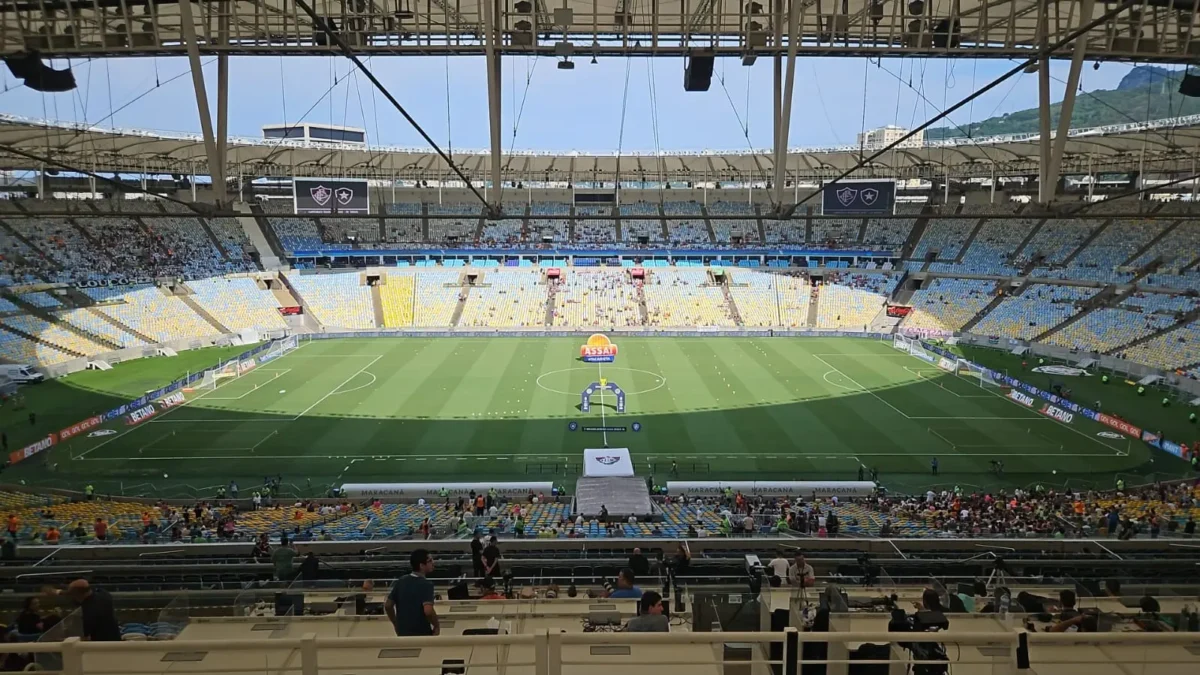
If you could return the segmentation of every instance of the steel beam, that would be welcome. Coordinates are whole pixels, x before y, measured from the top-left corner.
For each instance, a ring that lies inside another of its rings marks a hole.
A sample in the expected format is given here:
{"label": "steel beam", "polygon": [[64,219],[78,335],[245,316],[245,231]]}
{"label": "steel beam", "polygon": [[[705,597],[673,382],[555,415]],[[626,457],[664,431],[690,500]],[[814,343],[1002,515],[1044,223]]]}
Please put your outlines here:
{"label": "steel beam", "polygon": [[1052,143],[1051,130],[1050,60],[1047,48],[1049,44],[1049,3],[1044,3],[1038,18],[1039,47],[1043,50],[1038,64],[1039,142],[1039,178],[1038,201],[1043,204],[1047,204],[1054,200],[1056,189],[1049,179]]}
{"label": "steel beam", "polygon": [[773,159],[774,165],[773,199],[777,211],[782,213],[783,209],[784,189],[790,119],[795,79],[796,61],[798,42],[799,2],[792,0],[788,4],[788,44],[784,90],[782,94],[782,102],[778,115],[778,124],[775,135],[774,155]]}
{"label": "steel beam", "polygon": [[187,53],[208,164],[208,169],[213,185],[214,195],[219,203],[225,203],[225,169],[223,159],[219,154],[213,127],[197,40],[191,0],[182,0],[178,3],[181,19],[181,31],[187,47]]}
{"label": "steel beam", "polygon": [[[224,168],[227,164],[227,150],[229,99],[228,93],[229,81],[229,54],[223,52],[217,55],[217,116],[216,133],[217,155],[222,167],[222,183],[219,189],[219,193],[223,206],[227,195],[227,183]],[[218,42],[223,45],[229,41],[229,5],[218,5],[220,13],[218,20]]]}
{"label": "steel beam", "polygon": [[[1046,173],[1046,182],[1052,186],[1056,186],[1060,175],[1062,160],[1069,134],[1071,120],[1083,62],[1087,49],[1086,35],[1078,38],[1075,43],[1066,83],[1066,88],[1060,110],[1060,115]],[[1091,21],[1094,5],[1094,0],[1081,0],[1079,22],[1081,26]]]}
{"label": "steel beam", "polygon": [[500,33],[497,23],[499,9],[496,5],[496,0],[482,0],[485,36],[485,66],[487,70],[488,104],[490,136],[490,155],[491,165],[490,172],[493,189],[490,194],[493,200],[489,205],[493,215],[499,215],[501,208],[502,186],[501,164],[502,160],[501,115],[502,96],[501,57],[499,49]]}

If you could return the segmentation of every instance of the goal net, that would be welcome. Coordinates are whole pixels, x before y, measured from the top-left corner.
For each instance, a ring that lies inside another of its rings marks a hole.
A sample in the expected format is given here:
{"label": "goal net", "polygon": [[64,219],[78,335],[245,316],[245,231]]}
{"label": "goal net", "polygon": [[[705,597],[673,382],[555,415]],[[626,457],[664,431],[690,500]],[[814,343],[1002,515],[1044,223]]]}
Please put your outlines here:
{"label": "goal net", "polygon": [[201,377],[192,384],[188,389],[195,391],[206,391],[215,389],[217,386],[217,380],[215,370],[208,370],[203,373]]}
{"label": "goal net", "polygon": [[973,383],[985,388],[998,389],[1004,388],[1004,385],[994,379],[987,370],[969,361],[963,359],[959,359],[957,365],[957,374]]}
{"label": "goal net", "polygon": [[893,347],[898,350],[903,352],[910,353],[911,349],[911,345],[916,341],[901,334],[894,334]]}

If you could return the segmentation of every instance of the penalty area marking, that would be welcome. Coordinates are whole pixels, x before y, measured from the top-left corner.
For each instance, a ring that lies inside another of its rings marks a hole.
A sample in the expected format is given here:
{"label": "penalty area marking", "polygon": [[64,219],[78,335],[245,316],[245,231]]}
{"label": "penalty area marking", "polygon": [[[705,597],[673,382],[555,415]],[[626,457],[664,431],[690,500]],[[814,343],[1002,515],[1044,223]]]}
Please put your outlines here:
{"label": "penalty area marking", "polygon": [[[944,377],[954,375],[959,379],[963,379],[962,376],[939,369],[917,370],[904,366],[905,370],[915,375],[923,381],[929,382],[941,388],[948,393],[959,398],[970,399],[991,398],[992,395],[988,393],[974,394],[960,394],[940,383],[938,380]],[[970,383],[967,379],[963,381]]]}
{"label": "penalty area marking", "polygon": [[[667,379],[665,375],[646,370],[626,367],[610,366],[610,370],[615,370],[627,372],[638,372],[657,378],[658,384],[652,388],[641,390],[633,390],[625,389],[626,395],[646,394],[660,389],[666,385]],[[567,395],[576,398],[580,396],[580,392],[571,392],[554,389],[542,384],[542,379],[556,374],[577,371],[584,371],[591,372],[591,368],[586,366],[579,366],[551,371],[539,375],[535,381],[536,386],[552,393]]]}
{"label": "penalty area marking", "polygon": [[377,382],[377,378],[371,371],[362,371],[362,374],[370,375],[371,380],[365,384],[349,389],[337,391],[333,392],[333,395],[337,395],[349,393],[369,387],[373,385]]}
{"label": "penalty area marking", "polygon": [[[220,397],[216,396],[205,397],[211,401],[225,401],[240,400],[251,394],[257,392],[259,388],[292,371],[292,369],[286,368],[284,369],[257,369],[251,372],[251,374],[258,372],[273,372],[278,373],[266,383],[255,384],[253,388],[248,390],[237,396]],[[249,374],[230,382],[237,382],[250,376]]]}

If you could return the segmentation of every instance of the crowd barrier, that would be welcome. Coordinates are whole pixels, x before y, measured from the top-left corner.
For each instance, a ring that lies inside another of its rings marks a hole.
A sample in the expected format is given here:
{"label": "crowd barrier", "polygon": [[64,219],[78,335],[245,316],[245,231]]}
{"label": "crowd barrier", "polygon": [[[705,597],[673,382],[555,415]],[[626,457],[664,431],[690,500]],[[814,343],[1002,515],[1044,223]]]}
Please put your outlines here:
{"label": "crowd barrier", "polygon": [[[560,331],[512,329],[477,330],[413,329],[395,329],[378,331],[343,331],[303,334],[298,337],[303,340],[354,338],[385,338],[408,337],[447,338],[478,337],[482,338],[505,337],[533,338],[574,336],[585,337],[595,334],[597,329],[578,330],[564,329]],[[833,330],[731,330],[719,329],[675,330],[644,328],[625,328],[617,327],[603,330],[605,334],[644,337],[751,337],[755,338],[778,337],[841,338],[860,338],[881,341],[891,339],[891,333]]]}
{"label": "crowd barrier", "polygon": [[[59,441],[67,439],[95,426],[129,415],[134,417],[131,423],[138,423],[154,412],[147,413],[147,408],[162,399],[164,409],[183,402],[171,395],[203,379],[206,373],[232,366],[241,372],[258,364],[258,355],[276,346],[283,346],[287,349],[293,349],[299,344],[295,335],[267,341],[234,357],[219,362],[210,368],[195,372],[103,413],[76,422],[25,447],[9,453],[9,464],[16,464],[56,445]],[[265,359],[276,358],[274,353]]]}
{"label": "crowd barrier", "polygon": [[[549,675],[593,673],[599,668],[643,668],[647,671],[712,675],[735,672],[797,675],[804,668],[819,666],[829,675],[845,675],[854,666],[885,665],[892,672],[952,672],[1015,675],[1019,672],[1075,672],[1084,668],[1100,673],[1173,675],[1193,672],[1200,663],[1200,633],[980,633],[944,631],[926,639],[944,645],[944,659],[916,660],[899,644],[901,634],[884,632],[800,632],[791,627],[779,632],[681,632],[655,633],[535,631],[531,633],[421,637],[320,637],[313,631],[294,637],[251,639],[90,642],[71,637],[59,642],[0,644],[0,654],[32,654],[64,675],[128,675],[187,671],[192,675],[245,672],[310,675],[353,672],[480,673],[504,672]],[[868,657],[850,653],[862,644],[882,646]],[[818,650],[805,650],[809,644],[825,648],[823,657]]]}
{"label": "crowd barrier", "polygon": [[[1139,440],[1153,447],[1167,452],[1178,458],[1184,458],[1181,446],[1177,443],[1116,416],[1098,412],[1052,393],[1026,383],[1005,373],[981,366],[933,344],[921,342],[923,348],[942,357],[965,362],[985,373],[994,380],[1041,399],[1072,413],[1080,415],[1104,425],[1134,440]],[[1069,419],[1061,416],[1055,416],[1064,423],[1069,424]]]}

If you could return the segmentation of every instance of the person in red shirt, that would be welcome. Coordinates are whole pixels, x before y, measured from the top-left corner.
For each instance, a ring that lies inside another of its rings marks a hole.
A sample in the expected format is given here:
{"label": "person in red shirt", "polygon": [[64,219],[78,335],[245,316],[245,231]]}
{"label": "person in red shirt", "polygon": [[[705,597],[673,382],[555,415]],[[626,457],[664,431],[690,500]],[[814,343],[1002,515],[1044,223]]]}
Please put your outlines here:
{"label": "person in red shirt", "polygon": [[16,540],[20,522],[15,514],[9,514],[7,521],[7,530],[8,536],[12,539]]}
{"label": "person in red shirt", "polygon": [[100,541],[105,541],[107,536],[108,526],[107,522],[100,518],[97,518],[94,525],[94,530],[95,538]]}

